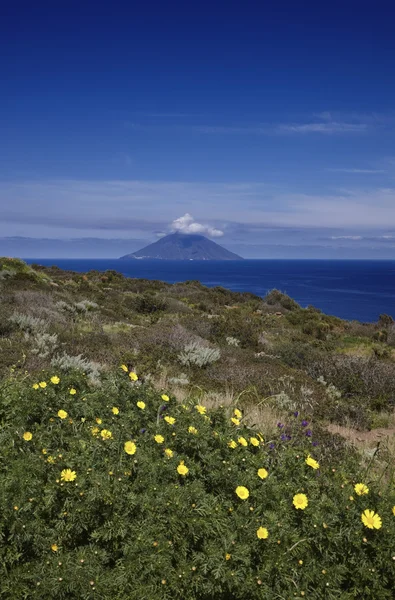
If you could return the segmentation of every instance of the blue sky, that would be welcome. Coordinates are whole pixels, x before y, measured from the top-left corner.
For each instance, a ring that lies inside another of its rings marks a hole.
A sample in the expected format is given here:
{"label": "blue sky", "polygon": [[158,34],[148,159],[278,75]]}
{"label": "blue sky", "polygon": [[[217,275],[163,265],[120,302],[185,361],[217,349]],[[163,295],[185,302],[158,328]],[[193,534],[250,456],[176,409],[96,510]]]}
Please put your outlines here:
{"label": "blue sky", "polygon": [[0,211],[0,253],[27,256],[115,256],[133,251],[177,227],[183,231],[200,230],[228,248],[249,257],[395,258],[395,38],[393,31],[395,9],[391,2],[254,2],[147,3],[39,2],[15,2],[3,8],[0,24]]}

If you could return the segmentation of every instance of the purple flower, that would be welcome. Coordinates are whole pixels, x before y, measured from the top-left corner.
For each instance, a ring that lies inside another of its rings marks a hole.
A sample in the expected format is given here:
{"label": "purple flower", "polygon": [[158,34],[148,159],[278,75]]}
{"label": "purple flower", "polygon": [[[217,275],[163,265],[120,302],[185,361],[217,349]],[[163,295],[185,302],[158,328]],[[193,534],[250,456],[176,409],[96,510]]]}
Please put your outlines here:
{"label": "purple flower", "polygon": [[319,443],[315,441],[313,441],[312,443],[313,444],[311,445],[315,447],[319,445]]}
{"label": "purple flower", "polygon": [[284,424],[280,423],[279,424],[278,422],[277,427],[281,429],[284,427]]}
{"label": "purple flower", "polygon": [[160,408],[160,412],[164,412],[167,408],[167,405],[162,405]]}
{"label": "purple flower", "polygon": [[308,425],[308,421],[307,420],[303,420],[301,423],[302,426],[305,427]]}
{"label": "purple flower", "polygon": [[272,442],[269,446],[269,447],[271,450],[275,448],[275,444],[273,443]]}
{"label": "purple flower", "polygon": [[308,429],[305,433],[306,436],[308,437],[312,437],[312,431]]}
{"label": "purple flower", "polygon": [[281,440],[283,441],[287,441],[289,438],[290,437],[285,434],[282,434],[281,436]]}
{"label": "purple flower", "polygon": [[296,419],[299,415],[299,412],[297,411],[296,410],[293,414]]}
{"label": "purple flower", "polygon": [[144,429],[143,427],[140,431],[140,433],[144,434],[146,431],[145,427]]}

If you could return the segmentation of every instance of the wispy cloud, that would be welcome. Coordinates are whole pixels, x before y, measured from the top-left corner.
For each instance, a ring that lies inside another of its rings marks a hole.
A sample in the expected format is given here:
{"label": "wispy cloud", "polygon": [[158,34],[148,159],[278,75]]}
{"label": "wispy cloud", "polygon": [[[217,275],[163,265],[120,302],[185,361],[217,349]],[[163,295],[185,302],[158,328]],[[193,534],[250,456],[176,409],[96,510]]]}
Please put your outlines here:
{"label": "wispy cloud", "polygon": [[365,133],[368,129],[368,125],[365,123],[352,123],[332,121],[325,122],[316,122],[296,124],[281,124],[276,127],[276,132],[280,134],[292,134],[296,133],[305,134],[314,133],[330,135],[335,134],[358,133]]}
{"label": "wispy cloud", "polygon": [[373,169],[353,168],[327,168],[326,170],[331,172],[335,172],[353,174],[379,174],[386,173],[386,170],[382,169]]}

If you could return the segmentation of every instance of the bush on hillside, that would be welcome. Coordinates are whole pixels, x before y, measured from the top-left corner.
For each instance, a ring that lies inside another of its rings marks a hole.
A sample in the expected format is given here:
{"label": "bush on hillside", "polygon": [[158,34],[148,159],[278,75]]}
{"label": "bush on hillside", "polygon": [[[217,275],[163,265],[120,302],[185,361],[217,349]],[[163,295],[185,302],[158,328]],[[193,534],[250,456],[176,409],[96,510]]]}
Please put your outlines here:
{"label": "bush on hillside", "polygon": [[9,379],[0,389],[1,448],[0,529],[0,597],[9,600],[75,600],[99,598],[103,600],[250,600],[299,597],[385,600],[393,598],[394,574],[395,499],[393,490],[381,490],[351,462],[340,467],[321,450],[307,421],[296,415],[292,426],[278,425],[278,438],[265,442],[259,433],[247,427],[239,410],[208,409],[190,400],[185,406],[138,383],[136,374],[121,371],[103,380],[101,388],[91,387],[87,379],[76,372],[64,377],[55,371],[31,382]]}

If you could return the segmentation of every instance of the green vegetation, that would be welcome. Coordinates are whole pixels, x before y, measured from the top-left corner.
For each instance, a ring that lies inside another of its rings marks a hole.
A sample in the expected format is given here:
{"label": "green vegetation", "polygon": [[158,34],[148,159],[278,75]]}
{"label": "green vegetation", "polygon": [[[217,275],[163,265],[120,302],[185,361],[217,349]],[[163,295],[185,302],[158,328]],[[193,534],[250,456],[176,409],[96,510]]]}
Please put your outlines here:
{"label": "green vegetation", "polygon": [[[275,289],[264,299],[219,288],[208,289],[195,281],[172,285],[157,281],[127,279],[114,271],[80,274],[36,266],[29,267],[16,259],[0,259],[0,596],[6,600],[34,599],[179,600],[322,599],[393,599],[395,558],[394,419],[395,375],[393,352],[394,322],[384,314],[377,324],[350,323],[301,306]],[[380,441],[374,437],[374,427],[380,427]]]}

